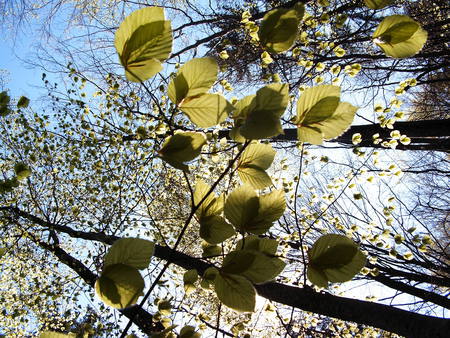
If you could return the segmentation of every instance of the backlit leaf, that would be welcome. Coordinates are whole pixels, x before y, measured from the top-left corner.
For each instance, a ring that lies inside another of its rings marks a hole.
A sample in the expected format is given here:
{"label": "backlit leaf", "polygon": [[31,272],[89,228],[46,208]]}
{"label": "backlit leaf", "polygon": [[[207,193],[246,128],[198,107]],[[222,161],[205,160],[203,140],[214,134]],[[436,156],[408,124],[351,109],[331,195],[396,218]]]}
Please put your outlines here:
{"label": "backlit leaf", "polygon": [[247,139],[260,139],[272,137],[278,135],[283,132],[280,120],[281,115],[284,113],[289,102],[289,86],[286,84],[270,84],[258,90],[255,99],[255,103],[253,109],[248,111],[247,116],[240,129],[240,134]]}
{"label": "backlit leaf", "polygon": [[115,308],[125,308],[136,303],[145,286],[144,281],[138,270],[130,266],[122,264],[114,264],[106,267],[100,277],[95,284],[95,290],[97,295],[105,304]]}
{"label": "backlit leaf", "polygon": [[153,76],[162,69],[161,62],[168,58],[172,48],[172,32],[170,22],[165,20],[163,8],[157,7],[145,7],[134,12],[126,17],[116,32],[115,39],[115,46],[118,53],[122,65],[124,66],[127,79],[134,82],[144,81]]}
{"label": "backlit leaf", "polygon": [[214,126],[224,121],[235,108],[220,94],[201,94],[201,95],[185,99],[179,107],[189,118],[194,124],[201,128],[206,128]]}
{"label": "backlit leaf", "polygon": [[232,225],[227,222],[223,217],[216,215],[202,217],[199,221],[200,223],[200,237],[209,243],[214,244],[218,244],[224,241],[234,235],[235,231]]}
{"label": "backlit leaf", "polygon": [[189,61],[180,68],[175,78],[170,81],[168,88],[168,95],[172,102],[178,104],[187,97],[197,96],[197,95],[206,93],[217,80],[218,66],[216,61],[212,58],[208,57],[196,58]]}
{"label": "backlit leaf", "polygon": [[[203,202],[198,208],[196,212],[196,216],[200,219],[207,216],[216,215],[221,214],[223,210],[223,202],[224,202],[222,197],[217,197],[213,192],[207,196]],[[202,180],[201,179],[197,181],[193,197],[195,206],[199,204],[209,191],[211,187]]]}
{"label": "backlit leaf", "polygon": [[154,252],[154,243],[145,239],[135,238],[121,238],[115,242],[108,251],[108,252],[105,256],[105,261],[104,265],[105,267],[116,264],[123,264],[139,269],[145,269],[149,266],[151,258]]}
{"label": "backlit leaf", "polygon": [[376,9],[381,9],[393,3],[395,1],[393,0],[364,0],[365,5],[371,9],[378,10]]}
{"label": "backlit leaf", "polygon": [[270,144],[259,144],[253,143],[247,147],[241,156],[238,166],[238,174],[244,184],[248,184],[257,190],[272,185],[272,180],[265,170],[269,168],[272,163],[276,153]]}
{"label": "backlit leaf", "polygon": [[253,312],[255,307],[256,299],[256,293],[255,289],[250,281],[244,277],[238,275],[218,274],[215,279],[214,284],[216,293],[220,301],[225,305],[235,310],[243,312]]}
{"label": "backlit leaf", "polygon": [[427,39],[427,32],[415,21],[409,17],[404,15],[391,15],[393,16],[386,17],[379,25],[373,34],[374,42],[383,50],[386,55],[396,58],[403,58],[412,56],[418,53],[423,47]]}
{"label": "backlit leaf", "polygon": [[269,11],[263,18],[259,32],[259,38],[263,46],[274,53],[280,53],[289,50],[292,46],[297,37],[299,24],[304,14],[304,6],[298,6],[293,9],[288,9],[280,8]]}
{"label": "backlit leaf", "polygon": [[203,133],[191,132],[179,132],[171,136],[167,137],[164,142],[162,147],[159,152],[161,158],[176,168],[181,170],[188,171],[188,166],[184,163],[194,159],[199,156],[203,146],[206,142],[206,138]]}
{"label": "backlit leaf", "polygon": [[227,198],[225,203],[224,210],[225,215],[228,220],[238,229],[245,229],[246,225],[249,223],[257,216],[259,207],[259,199],[254,189],[249,186],[245,185],[237,188],[230,193]]}

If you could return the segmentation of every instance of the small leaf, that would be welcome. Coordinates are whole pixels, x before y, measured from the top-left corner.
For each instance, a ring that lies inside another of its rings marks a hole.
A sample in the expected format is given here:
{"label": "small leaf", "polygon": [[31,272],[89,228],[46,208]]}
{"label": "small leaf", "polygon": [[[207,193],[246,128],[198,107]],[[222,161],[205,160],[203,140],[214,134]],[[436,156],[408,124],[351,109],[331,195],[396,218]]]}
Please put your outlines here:
{"label": "small leaf", "polygon": [[[198,208],[196,212],[196,216],[200,219],[208,216],[221,214],[223,210],[223,197],[216,197],[213,191],[212,193],[208,195],[201,205]],[[193,197],[194,201],[194,205],[198,205],[209,191],[211,187],[202,180],[201,179],[197,181]]]}
{"label": "small leaf", "polygon": [[199,338],[201,337],[200,333],[199,333],[195,331],[195,327],[191,326],[184,326],[180,331],[180,333],[179,338]]}
{"label": "small leaf", "polygon": [[160,151],[161,158],[176,168],[181,170],[188,171],[188,166],[184,163],[192,160],[200,155],[201,149],[206,142],[206,138],[203,133],[191,132],[180,132],[166,138]]}
{"label": "small leaf", "polygon": [[235,233],[233,226],[228,223],[223,217],[214,215],[202,217],[199,221],[200,225],[200,237],[209,243],[214,244],[218,244],[224,241],[234,235]]}
{"label": "small leaf", "polygon": [[418,23],[409,17],[404,15],[391,15],[393,16],[386,17],[379,25],[373,34],[374,42],[383,50],[385,54],[394,58],[403,58],[412,56],[418,53],[423,47],[427,39],[428,34]]}
{"label": "small leaf", "polygon": [[219,273],[218,269],[214,267],[209,267],[211,268],[206,269],[203,275],[201,283],[201,287],[207,289],[212,285],[214,284],[215,279]]}
{"label": "small leaf", "polygon": [[189,61],[180,68],[175,78],[170,81],[168,88],[168,96],[172,102],[178,105],[184,99],[187,97],[191,97],[206,93],[217,80],[218,66],[216,61],[212,58],[208,57],[196,58]]}
{"label": "small leaf", "polygon": [[166,300],[162,300],[158,302],[158,310],[161,314],[161,315],[165,316],[169,316],[171,314],[172,306],[170,302],[171,301]]}
{"label": "small leaf", "polygon": [[202,246],[203,250],[202,255],[203,258],[209,257],[216,256],[220,255],[222,253],[222,249],[220,246],[216,245],[212,245],[206,244],[208,245]]}
{"label": "small leaf", "polygon": [[31,171],[29,167],[24,163],[23,162],[19,162],[15,164],[14,169],[17,179],[20,181],[25,179],[31,175]]}
{"label": "small leaf", "polygon": [[280,53],[288,50],[291,48],[297,37],[299,23],[303,16],[304,12],[304,6],[298,6],[293,9],[288,9],[280,8],[269,11],[263,18],[259,32],[259,38],[263,46],[274,53]]}
{"label": "small leaf", "polygon": [[130,266],[140,270],[145,269],[149,266],[151,258],[154,252],[154,243],[150,241],[138,238],[121,238],[112,245],[105,257],[105,261],[104,265],[105,267],[116,264],[122,264]]}
{"label": "small leaf", "polygon": [[376,10],[381,9],[387,6],[392,4],[395,1],[393,0],[364,0],[365,5],[369,8],[372,9]]}
{"label": "small leaf", "polygon": [[218,274],[215,279],[214,284],[216,293],[220,301],[225,305],[235,310],[243,312],[253,312],[255,307],[256,299],[256,293],[255,289],[249,280],[244,277],[236,275]]}
{"label": "small leaf", "polygon": [[224,121],[235,108],[220,94],[200,94],[202,95],[187,98],[181,103],[179,107],[189,118],[194,124],[201,128],[206,128],[214,126]]}
{"label": "small leaf", "polygon": [[144,81],[153,76],[162,69],[161,62],[168,58],[172,48],[172,32],[170,22],[165,20],[163,8],[158,7],[145,7],[134,12],[125,19],[120,26],[115,35],[115,46],[121,62],[125,69],[127,79],[134,82]]}
{"label": "small leaf", "polygon": [[241,157],[237,167],[239,176],[244,184],[248,184],[257,190],[272,185],[271,177],[264,171],[269,168],[272,163],[276,153],[270,144],[251,144],[246,148]]}
{"label": "small leaf", "polygon": [[248,111],[247,116],[240,129],[240,134],[247,139],[260,139],[272,137],[278,135],[283,132],[280,120],[281,115],[284,113],[289,102],[289,86],[286,84],[282,84],[274,83],[266,86],[258,90],[254,99],[255,103],[252,110]]}
{"label": "small leaf", "polygon": [[138,270],[130,266],[122,264],[114,264],[106,267],[100,277],[95,284],[95,290],[97,295],[105,304],[118,309],[125,308],[136,303],[145,286],[144,281]]}
{"label": "small leaf", "polygon": [[196,269],[192,269],[187,271],[186,271],[184,275],[183,274],[183,279],[184,283],[188,283],[193,284],[198,280],[198,274]]}
{"label": "small leaf", "polygon": [[21,96],[17,103],[17,108],[27,108],[29,104],[30,100],[26,97],[25,96]]}

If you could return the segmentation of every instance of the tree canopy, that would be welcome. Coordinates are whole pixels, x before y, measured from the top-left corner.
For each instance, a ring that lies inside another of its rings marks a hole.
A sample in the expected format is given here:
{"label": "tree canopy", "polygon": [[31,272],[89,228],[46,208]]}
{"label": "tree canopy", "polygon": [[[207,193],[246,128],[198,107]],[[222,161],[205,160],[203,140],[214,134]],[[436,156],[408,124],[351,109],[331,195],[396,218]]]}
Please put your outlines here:
{"label": "tree canopy", "polygon": [[[4,27],[14,24],[20,40],[20,26],[41,24],[45,36],[31,65],[42,68],[43,97],[33,100],[7,90],[7,81],[1,81],[0,106],[0,230],[0,296],[4,307],[0,315],[0,333],[8,336],[73,337],[162,337],[373,336],[444,337],[450,331],[449,308],[450,271],[448,221],[449,128],[448,103],[435,101],[448,89],[448,5],[428,1],[376,0],[264,1],[197,2],[193,1],[113,1],[22,1],[20,7],[5,3]],[[68,24],[62,29],[53,25],[61,19]]]}

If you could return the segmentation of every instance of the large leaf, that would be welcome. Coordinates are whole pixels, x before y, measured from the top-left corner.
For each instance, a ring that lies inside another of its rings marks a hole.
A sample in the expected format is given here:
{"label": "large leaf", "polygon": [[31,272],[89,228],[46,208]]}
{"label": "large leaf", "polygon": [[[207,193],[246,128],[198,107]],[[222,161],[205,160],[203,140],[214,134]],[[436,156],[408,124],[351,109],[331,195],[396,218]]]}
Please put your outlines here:
{"label": "large leaf", "polygon": [[220,301],[225,305],[235,310],[243,312],[253,312],[255,307],[256,299],[256,293],[255,289],[250,281],[244,277],[236,275],[220,273],[215,277],[214,284],[216,293]]}
{"label": "large leaf", "polygon": [[161,62],[168,58],[172,48],[172,33],[170,21],[165,20],[163,9],[158,7],[145,7],[134,12],[125,19],[116,32],[115,39],[115,46],[119,56],[122,65],[124,66],[127,79],[131,81],[138,82],[144,81],[153,76],[162,69]]}
{"label": "large leaf", "polygon": [[145,269],[149,266],[151,258],[154,252],[154,243],[150,241],[138,238],[123,238],[116,241],[111,247],[105,257],[105,261],[104,265],[105,267],[116,264],[123,264],[139,269]]}
{"label": "large leaf", "polygon": [[206,138],[203,133],[191,132],[179,132],[171,136],[167,137],[164,142],[162,147],[159,152],[161,158],[176,168],[181,170],[188,171],[188,166],[184,163],[192,160],[199,156],[203,146],[206,142]]}
{"label": "large leaf", "polygon": [[249,109],[245,120],[240,128],[240,134],[247,139],[260,139],[272,137],[278,135],[283,132],[280,120],[281,115],[284,113],[289,102],[289,86],[286,84],[270,84],[258,90],[254,99],[255,101],[254,105],[252,104],[253,109]]}
{"label": "large leaf", "polygon": [[200,237],[210,244],[217,244],[222,242],[234,235],[235,233],[233,226],[228,223],[223,217],[216,215],[212,215],[200,218]]}
{"label": "large leaf", "polygon": [[196,58],[189,61],[180,68],[175,78],[170,81],[168,88],[168,95],[172,102],[178,105],[181,101],[187,97],[197,96],[197,95],[206,93],[217,80],[218,66],[216,61],[212,58],[208,57]]}
{"label": "large leaf", "polygon": [[371,9],[378,10],[376,9],[381,9],[389,5],[390,5],[395,1],[393,0],[364,0],[365,5]]}
{"label": "large leaf", "polygon": [[244,184],[248,184],[257,189],[261,189],[272,185],[272,180],[265,170],[269,168],[273,161],[276,153],[270,144],[261,144],[253,143],[246,148],[241,157],[237,167],[239,176]]}
{"label": "large leaf", "polygon": [[293,9],[286,9],[282,8],[269,11],[263,18],[259,32],[259,38],[263,46],[272,52],[279,53],[286,51],[291,48],[297,37],[299,23],[303,16],[304,12],[304,6],[298,6]]}
{"label": "large leaf", "polygon": [[364,255],[353,241],[346,236],[334,234],[329,234],[321,237],[316,241],[311,249],[308,253],[309,258],[308,275],[309,280],[318,286],[325,287],[325,280],[331,282],[344,282],[352,279],[361,269],[365,264],[366,259]]}
{"label": "large leaf", "polygon": [[235,104],[235,110],[233,115],[233,119],[245,121],[247,117],[249,112],[255,109],[256,105],[256,95],[254,94],[246,96],[240,100]]}
{"label": "large leaf", "polygon": [[221,271],[228,274],[235,274],[244,276],[254,283],[263,283],[273,279],[284,269],[285,264],[281,259],[267,255],[261,252],[254,250],[240,250],[236,251],[232,251],[225,257]]}
{"label": "large leaf", "polygon": [[321,85],[306,89],[297,102],[297,116],[295,122],[298,126],[298,139],[303,142],[308,142],[312,144],[321,144],[324,139],[331,139],[341,135],[344,131],[348,129],[352,122],[357,108],[346,102],[340,102],[340,87],[329,85]]}
{"label": "large leaf", "polygon": [[409,17],[404,15],[393,15],[384,19],[379,25],[373,34],[374,42],[383,50],[386,55],[396,58],[403,58],[412,56],[418,53],[423,47],[427,39],[427,32],[415,21]]}
{"label": "large leaf", "polygon": [[121,264],[114,264],[106,267],[100,277],[95,284],[95,290],[97,295],[105,304],[118,309],[127,307],[135,304],[139,296],[141,295],[145,285],[142,277],[137,269],[127,265]]}
{"label": "large leaf", "polygon": [[259,199],[254,189],[247,185],[245,185],[237,188],[230,193],[227,198],[225,204],[224,208],[224,212],[226,217],[236,228],[241,230],[245,230],[246,226],[258,215],[259,205]]}
{"label": "large leaf", "polygon": [[234,109],[233,105],[226,100],[221,94],[202,94],[201,95],[185,99],[179,107],[189,118],[191,122],[202,128],[206,128],[214,126],[224,121]]}
{"label": "large leaf", "polygon": [[255,234],[263,234],[271,227],[273,222],[277,220],[283,215],[285,208],[285,200],[283,191],[277,190],[265,195],[257,196],[253,189],[248,186],[241,186],[233,191],[228,197],[225,204],[224,211],[226,217],[237,229]]}
{"label": "large leaf", "polygon": [[245,230],[251,233],[258,235],[265,233],[268,229],[272,226],[273,222],[277,221],[284,213],[286,206],[285,198],[283,190],[275,190],[267,194],[259,196],[259,207],[257,216],[250,222],[245,226]]}
{"label": "large leaf", "polygon": [[277,240],[266,238],[260,238],[254,235],[249,235],[244,238],[244,240],[239,240],[236,245],[236,250],[254,250],[259,251],[267,255],[271,256],[275,255],[277,250],[278,244]]}

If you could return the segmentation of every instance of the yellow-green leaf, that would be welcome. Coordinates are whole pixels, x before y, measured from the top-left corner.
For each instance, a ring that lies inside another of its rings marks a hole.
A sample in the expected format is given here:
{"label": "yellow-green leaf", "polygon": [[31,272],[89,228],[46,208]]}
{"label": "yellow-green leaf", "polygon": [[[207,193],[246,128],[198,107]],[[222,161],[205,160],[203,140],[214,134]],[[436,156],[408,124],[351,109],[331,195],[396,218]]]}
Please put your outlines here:
{"label": "yellow-green leaf", "polygon": [[228,220],[238,229],[244,230],[247,224],[248,224],[257,216],[259,208],[259,199],[254,189],[247,185],[245,185],[237,188],[230,193],[227,198],[225,203],[224,210],[225,215]]}
{"label": "yellow-green leaf", "polygon": [[284,213],[286,206],[285,196],[283,190],[275,190],[269,193],[259,196],[259,207],[257,216],[250,222],[245,226],[245,230],[251,233],[258,235],[262,234],[268,230],[273,224],[273,222],[277,221]]}
{"label": "yellow-green leaf", "polygon": [[[218,197],[213,192],[207,196],[203,202],[198,208],[196,212],[196,216],[200,219],[207,216],[222,214],[224,201],[222,196]],[[203,181],[204,180],[199,179],[196,184],[194,193],[193,197],[194,201],[194,205],[198,205],[206,195],[209,191],[211,187]]]}
{"label": "yellow-green leaf", "polygon": [[67,334],[53,331],[45,331],[41,333],[40,332],[39,338],[76,338],[77,336],[77,334],[75,333],[71,333]]}
{"label": "yellow-green leaf", "polygon": [[145,7],[134,12],[125,19],[116,32],[115,39],[115,46],[118,53],[121,63],[125,68],[127,79],[134,82],[144,81],[153,76],[162,69],[161,62],[168,58],[172,48],[172,32],[170,22],[165,20],[163,8],[157,7]]}
{"label": "yellow-green leaf", "polygon": [[105,261],[104,265],[105,267],[116,264],[123,264],[139,269],[145,269],[149,266],[151,258],[154,252],[154,243],[145,239],[135,238],[123,238],[116,241],[111,247],[105,257]]}
{"label": "yellow-green leaf", "polygon": [[334,234],[328,234],[319,238],[308,253],[309,258],[308,273],[308,277],[310,281],[319,286],[324,287],[324,280],[331,282],[344,282],[350,280],[364,267],[366,259],[364,255],[353,241],[346,236]]}
{"label": "yellow-green leaf", "polygon": [[25,179],[31,175],[31,171],[29,167],[24,163],[23,162],[19,162],[15,164],[14,169],[17,179],[20,181]]}
{"label": "yellow-green leaf", "polygon": [[266,238],[260,238],[254,235],[246,236],[244,240],[239,240],[236,245],[236,250],[243,250],[245,249],[250,250],[254,250],[259,251],[267,255],[271,255],[271,256],[275,255],[277,250],[278,244],[277,240]]}
{"label": "yellow-green leaf", "polygon": [[297,38],[299,23],[303,16],[304,12],[304,6],[297,6],[293,9],[286,9],[282,8],[269,11],[263,18],[259,32],[259,38],[262,45],[270,51],[277,53],[281,53],[290,49]]}
{"label": "yellow-green leaf", "polygon": [[185,98],[199,95],[207,92],[217,80],[218,66],[216,61],[212,58],[208,57],[196,58],[189,61],[180,68],[175,78],[170,81],[168,88],[168,95],[172,102],[178,105]]}
{"label": "yellow-green leaf", "polygon": [[192,123],[202,128],[206,128],[214,126],[224,121],[235,108],[220,94],[201,94],[201,95],[185,99],[179,106],[182,111],[188,116]]}
{"label": "yellow-green leaf", "polygon": [[393,0],[364,0],[365,5],[369,8],[374,10],[381,9],[387,6],[392,4],[395,1]]}
{"label": "yellow-green leaf", "polygon": [[144,281],[138,270],[136,268],[122,264],[114,264],[106,267],[100,277],[95,284],[95,290],[97,295],[105,304],[115,308],[125,308],[134,304],[142,293],[145,286]]}
{"label": "yellow-green leaf", "polygon": [[385,54],[394,58],[403,58],[412,56],[418,53],[423,47],[427,39],[428,34],[418,23],[409,17],[404,15],[391,15],[393,16],[386,17],[379,25],[373,34],[374,42],[383,50]]}
{"label": "yellow-green leaf", "polygon": [[202,217],[199,221],[200,225],[200,237],[210,244],[217,244],[222,242],[234,235],[235,233],[233,226],[228,223],[223,217],[216,215]]}
{"label": "yellow-green leaf", "polygon": [[184,326],[180,331],[180,333],[179,338],[200,338],[201,336],[201,334],[195,331],[195,327],[191,326]]}
{"label": "yellow-green leaf", "polygon": [[272,185],[272,180],[265,170],[269,168],[273,161],[276,153],[270,144],[265,144],[253,143],[247,147],[243,153],[237,166],[239,176],[244,184],[248,184],[257,189],[261,189]]}
{"label": "yellow-green leaf", "polygon": [[256,293],[255,289],[250,281],[244,277],[238,275],[218,274],[215,279],[214,284],[216,293],[220,301],[225,305],[235,310],[243,312],[253,312],[255,307],[256,299]]}
{"label": "yellow-green leaf", "polygon": [[255,103],[252,109],[247,112],[247,116],[240,129],[240,134],[247,139],[260,139],[272,137],[278,135],[283,132],[280,120],[281,115],[284,113],[289,102],[289,86],[286,84],[277,84],[268,85],[258,90],[254,99]]}
{"label": "yellow-green leaf", "polygon": [[164,142],[162,147],[159,152],[161,158],[176,168],[181,170],[188,171],[188,166],[184,163],[194,159],[199,156],[203,146],[206,142],[206,138],[203,133],[191,132],[179,132],[171,136],[167,137]]}

